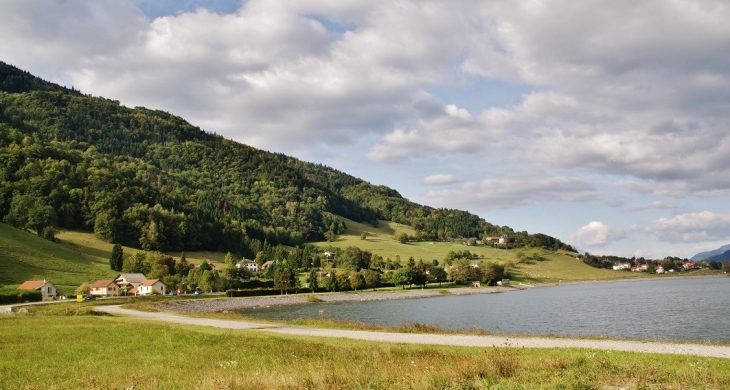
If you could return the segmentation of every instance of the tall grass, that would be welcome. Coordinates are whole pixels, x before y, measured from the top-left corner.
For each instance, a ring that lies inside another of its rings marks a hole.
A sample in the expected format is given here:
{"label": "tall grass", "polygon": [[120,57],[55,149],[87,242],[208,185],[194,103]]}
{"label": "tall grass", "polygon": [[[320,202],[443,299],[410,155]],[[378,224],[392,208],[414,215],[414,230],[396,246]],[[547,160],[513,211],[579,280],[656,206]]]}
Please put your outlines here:
{"label": "tall grass", "polygon": [[721,389],[730,387],[730,366],[727,359],[574,349],[517,349],[506,346],[475,348],[386,344],[348,340],[309,338],[145,322],[124,318],[85,315],[75,316],[14,315],[0,317],[0,389],[103,389],[114,388],[161,389],[396,389],[589,388]]}

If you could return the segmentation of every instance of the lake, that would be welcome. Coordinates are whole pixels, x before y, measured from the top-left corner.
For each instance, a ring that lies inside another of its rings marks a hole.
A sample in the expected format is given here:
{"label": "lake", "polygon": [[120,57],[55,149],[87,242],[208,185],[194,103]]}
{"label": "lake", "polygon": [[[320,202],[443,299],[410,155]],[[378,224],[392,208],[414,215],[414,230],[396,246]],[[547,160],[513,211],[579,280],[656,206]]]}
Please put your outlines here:
{"label": "lake", "polygon": [[429,298],[297,305],[245,310],[240,312],[251,317],[270,319],[318,318],[321,314],[328,319],[353,321],[397,327],[404,322],[411,324],[415,322],[456,330],[482,329],[491,333],[578,336],[597,336],[632,339],[698,341],[730,341],[730,277],[710,278],[670,278],[655,280],[625,281],[564,285],[552,287],[541,287],[503,293],[442,296]]}

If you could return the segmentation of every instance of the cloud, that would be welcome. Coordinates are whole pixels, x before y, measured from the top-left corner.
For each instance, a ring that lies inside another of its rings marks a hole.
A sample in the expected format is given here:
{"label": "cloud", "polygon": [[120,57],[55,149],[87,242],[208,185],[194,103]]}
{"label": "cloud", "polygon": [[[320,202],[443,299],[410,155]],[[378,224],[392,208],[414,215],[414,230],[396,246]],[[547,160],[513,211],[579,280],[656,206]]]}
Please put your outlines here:
{"label": "cloud", "polygon": [[623,239],[627,236],[624,230],[611,227],[599,221],[592,221],[571,234],[570,238],[572,243],[579,248],[592,248],[590,249],[604,248],[615,241]]}
{"label": "cloud", "polygon": [[633,206],[628,208],[629,211],[638,211],[663,209],[668,210],[675,212],[681,207],[676,203],[655,201],[647,204],[637,206]]}
{"label": "cloud", "polygon": [[656,237],[661,241],[671,243],[677,242],[694,243],[700,242],[725,241],[730,240],[730,214],[718,214],[707,211],[697,213],[682,214],[669,219],[662,218],[652,223],[644,229],[645,233]]}
{"label": "cloud", "polygon": [[458,181],[453,174],[436,174],[435,175],[431,175],[424,178],[422,182],[428,185],[445,185],[452,184]]}
{"label": "cloud", "polygon": [[575,178],[559,176],[551,176],[542,172],[511,172],[497,177],[475,182],[466,182],[443,189],[429,191],[424,195],[411,198],[415,202],[436,207],[457,208],[472,210],[483,210],[507,208],[536,203],[557,202],[581,202],[597,199],[599,194],[595,187],[588,183]]}

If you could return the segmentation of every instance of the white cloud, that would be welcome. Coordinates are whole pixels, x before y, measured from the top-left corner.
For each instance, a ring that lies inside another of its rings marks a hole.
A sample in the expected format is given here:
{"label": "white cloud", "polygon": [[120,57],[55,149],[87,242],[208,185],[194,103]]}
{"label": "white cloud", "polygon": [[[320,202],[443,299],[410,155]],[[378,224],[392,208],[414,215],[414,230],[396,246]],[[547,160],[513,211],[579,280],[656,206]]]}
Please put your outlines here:
{"label": "white cloud", "polygon": [[452,184],[458,181],[454,175],[450,174],[436,174],[425,177],[422,182],[428,185],[445,185]]}
{"label": "white cloud", "polygon": [[591,184],[574,178],[558,176],[550,176],[542,172],[512,172],[478,182],[466,182],[443,189],[428,191],[425,195],[411,198],[415,202],[436,207],[458,208],[472,210],[484,210],[508,208],[535,203],[558,202],[580,202],[592,200],[598,198],[598,192]]}
{"label": "white cloud", "polygon": [[652,223],[644,229],[645,233],[654,236],[664,242],[677,242],[696,243],[701,242],[724,241],[730,240],[730,214],[718,214],[707,211],[697,213],[682,214],[669,219],[662,218]]}
{"label": "white cloud", "polygon": [[[221,14],[200,8],[150,20],[134,6],[142,1],[92,0],[0,0],[0,59],[39,75],[95,95],[172,112],[209,131],[258,147],[343,166],[368,158],[374,172],[386,163],[397,169],[417,167],[414,183],[445,185],[418,198],[419,203],[476,209],[511,208],[537,202],[576,202],[600,198],[610,205],[647,203],[647,208],[673,209],[663,199],[683,200],[727,196],[730,191],[730,58],[730,6],[723,0],[578,1],[554,4],[539,0],[492,1],[460,0],[455,2],[402,0],[384,3],[359,0],[243,0],[237,12]],[[470,80],[487,85],[517,85],[520,91],[498,102],[502,90],[485,90],[469,99],[472,104],[449,101],[438,89],[468,90]],[[437,177],[444,165],[424,166],[434,161],[447,162],[453,167],[484,166],[489,169],[471,175],[466,183]],[[684,240],[655,224],[652,237]],[[599,191],[617,186],[627,191],[609,201]],[[719,235],[698,230],[685,233],[700,239]],[[510,172],[494,179],[493,172]]]}
{"label": "white cloud", "polygon": [[611,227],[599,221],[593,221],[571,234],[571,241],[576,247],[592,249],[604,248],[615,241],[623,239],[627,236],[624,230]]}

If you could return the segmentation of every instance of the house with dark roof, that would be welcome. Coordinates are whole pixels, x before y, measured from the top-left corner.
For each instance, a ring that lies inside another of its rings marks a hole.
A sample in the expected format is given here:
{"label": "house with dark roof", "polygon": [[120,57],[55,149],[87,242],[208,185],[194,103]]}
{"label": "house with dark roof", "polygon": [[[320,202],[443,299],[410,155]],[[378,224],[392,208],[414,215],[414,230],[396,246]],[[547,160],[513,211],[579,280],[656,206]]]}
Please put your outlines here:
{"label": "house with dark roof", "polygon": [[41,292],[43,300],[52,300],[61,298],[61,295],[55,285],[49,281],[45,280],[38,281],[26,281],[21,284],[18,288],[18,290],[36,290]]}

